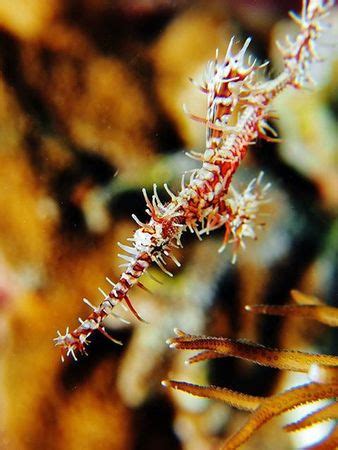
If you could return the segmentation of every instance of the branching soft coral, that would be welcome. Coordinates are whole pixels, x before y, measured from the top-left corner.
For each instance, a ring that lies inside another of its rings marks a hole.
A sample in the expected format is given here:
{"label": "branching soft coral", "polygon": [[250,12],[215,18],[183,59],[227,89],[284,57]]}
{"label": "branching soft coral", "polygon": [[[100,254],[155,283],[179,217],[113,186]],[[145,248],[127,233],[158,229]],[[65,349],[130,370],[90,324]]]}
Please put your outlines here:
{"label": "branching soft coral", "polygon": [[251,312],[269,315],[278,315],[283,316],[292,315],[315,320],[329,326],[336,327],[338,326],[338,313],[337,308],[331,307],[321,303],[316,299],[301,293],[299,291],[293,290],[291,293],[292,297],[296,303],[292,305],[247,305],[245,309]]}
{"label": "branching soft coral", "polygon": [[271,419],[293,408],[322,399],[330,399],[338,396],[338,380],[334,383],[327,384],[325,383],[309,383],[286,391],[280,394],[275,395],[263,401],[259,407],[250,415],[245,425],[237,432],[227,440],[221,448],[225,450],[236,449],[246,442],[255,432],[258,429]]}
{"label": "branching soft coral", "polygon": [[[324,399],[335,399],[338,395],[338,357],[329,355],[313,354],[289,350],[270,349],[261,345],[242,340],[232,340],[223,338],[205,337],[188,335],[181,331],[175,329],[177,337],[169,339],[168,343],[172,348],[190,350],[203,350],[188,360],[187,363],[194,363],[202,360],[228,356],[234,356],[267,366],[294,371],[307,372],[310,383],[299,386],[267,398],[253,396],[214,386],[199,386],[189,383],[170,380],[163,381],[163,385],[195,395],[221,400],[234,407],[252,412],[245,425],[225,442],[221,449],[237,449],[242,445],[261,427],[272,418],[298,406]],[[290,424],[285,427],[286,431],[296,431],[324,420],[338,419],[338,412],[337,401],[308,415],[298,422]],[[334,449],[338,444],[337,434],[335,430],[327,439],[313,448]],[[293,297],[302,301],[306,300],[306,296],[296,291],[292,291]],[[332,308],[332,315],[338,315],[338,308]],[[308,302],[314,301],[311,297]],[[322,304],[317,307],[326,307]]]}
{"label": "branching soft coral", "polygon": [[234,340],[227,338],[196,336],[188,335],[178,330],[174,330],[179,337],[169,339],[168,343],[172,348],[190,350],[204,350],[186,361],[189,363],[195,363],[203,360],[227,356],[231,356],[249,360],[258,364],[275,368],[303,372],[308,372],[312,364],[317,363],[325,366],[338,365],[338,357],[331,355],[318,355],[299,351],[289,350],[272,349],[259,344],[244,340]]}
{"label": "branching soft coral", "polygon": [[[236,449],[246,442],[256,431],[272,418],[298,406],[324,399],[331,399],[338,396],[338,357],[323,355],[310,355],[306,353],[283,350],[272,350],[256,344],[219,338],[207,337],[202,337],[187,335],[182,332],[177,332],[178,337],[169,340],[169,345],[173,348],[205,351],[188,360],[189,363],[211,358],[225,356],[234,356],[250,360],[256,363],[283,369],[307,372],[310,382],[302,386],[298,386],[282,393],[266,398],[253,396],[214,386],[199,386],[178,381],[164,381],[163,385],[202,397],[207,397],[223,401],[230,405],[242,410],[254,411],[244,426],[224,443],[222,449]],[[323,420],[338,418],[337,404],[334,403],[328,407],[322,409],[295,424],[291,424],[286,427],[287,431],[295,431]],[[198,356],[203,354],[203,358]]]}
{"label": "branching soft coral", "polygon": [[171,380],[162,380],[162,386],[169,387],[186,392],[196,396],[210,398],[223,401],[232,406],[242,410],[253,411],[261,404],[264,399],[264,397],[253,396],[234,391],[229,389],[216,386],[201,386],[190,383]]}

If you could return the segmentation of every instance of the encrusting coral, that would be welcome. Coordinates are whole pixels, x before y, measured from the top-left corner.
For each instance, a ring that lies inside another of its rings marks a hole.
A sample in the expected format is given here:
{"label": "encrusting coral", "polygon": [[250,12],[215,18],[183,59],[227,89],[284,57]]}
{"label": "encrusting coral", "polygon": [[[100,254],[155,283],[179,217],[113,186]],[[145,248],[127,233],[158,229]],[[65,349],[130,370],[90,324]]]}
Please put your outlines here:
{"label": "encrusting coral", "polygon": [[142,286],[138,280],[154,262],[166,273],[171,275],[166,266],[168,258],[180,267],[173,250],[181,245],[181,235],[188,230],[195,233],[200,240],[203,235],[221,227],[225,227],[224,244],[234,242],[234,261],[239,246],[244,246],[245,237],[255,238],[260,204],[265,201],[265,195],[268,185],[261,187],[261,175],[248,185],[242,194],[237,193],[231,185],[232,178],[246,154],[248,149],[259,137],[272,142],[276,139],[276,134],[267,121],[275,116],[269,108],[275,97],[287,87],[302,88],[310,81],[309,64],[320,59],[315,50],[316,41],[324,29],[323,20],[334,2],[313,0],[304,3],[301,16],[291,15],[301,29],[294,41],[288,40],[284,46],[279,45],[284,60],[284,71],[273,80],[261,81],[261,70],[266,64],[256,65],[255,61],[246,60],[245,53],[251,41],[247,39],[240,51],[233,54],[234,38],[230,42],[224,59],[220,60],[216,51],[216,59],[208,64],[203,83],[197,87],[207,95],[208,109],[206,119],[188,113],[191,118],[207,125],[206,148],[204,153],[191,153],[192,157],[202,162],[202,167],[192,171],[189,182],[183,177],[181,191],[176,195],[164,184],[171,201],[163,203],[158,195],[156,184],[151,200],[143,189],[149,220],[147,224],[133,216],[139,227],[130,239],[131,245],[118,244],[127,254],[120,255],[126,262],[126,268],[116,284],[108,279],[113,288],[107,293],[101,290],[105,300],[97,307],[84,300],[93,310],[86,320],[80,320],[80,326],[73,331],[67,330],[64,336],[60,332],[54,342],[62,349],[62,356],[71,355],[75,358],[77,352],[84,352],[89,337],[96,329],[119,344],[107,334],[103,322],[106,317],[113,314],[115,305],[124,303],[137,318],[141,319],[129,299],[129,291],[135,285]]}

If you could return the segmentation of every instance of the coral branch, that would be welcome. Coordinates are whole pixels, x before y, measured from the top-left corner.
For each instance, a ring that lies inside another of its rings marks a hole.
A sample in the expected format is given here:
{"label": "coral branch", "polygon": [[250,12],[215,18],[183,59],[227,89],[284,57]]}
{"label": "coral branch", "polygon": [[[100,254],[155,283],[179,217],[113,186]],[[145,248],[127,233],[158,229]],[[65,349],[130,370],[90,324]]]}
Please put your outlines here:
{"label": "coral branch", "polygon": [[169,387],[197,396],[210,398],[222,401],[238,409],[249,411],[255,410],[262,402],[266,398],[249,395],[234,391],[229,389],[216,386],[201,386],[189,383],[172,380],[162,380],[162,386]]}
{"label": "coral branch", "polygon": [[338,308],[332,307],[325,305],[316,305],[312,304],[308,305],[303,304],[301,305],[284,305],[280,306],[272,305],[248,305],[244,308],[248,311],[253,312],[258,314],[275,315],[285,316],[289,315],[302,317],[304,318],[313,319],[318,321],[329,326],[336,327],[338,326]]}
{"label": "coral branch", "polygon": [[338,403],[334,402],[319,409],[307,415],[301,419],[297,421],[284,426],[284,429],[289,432],[292,432],[302,430],[315,424],[321,422],[334,419],[337,420],[338,418]]}
{"label": "coral branch", "polygon": [[338,357],[331,355],[325,355],[311,354],[303,352],[290,350],[271,349],[262,345],[244,340],[233,340],[228,338],[206,337],[187,335],[180,333],[179,337],[169,339],[167,342],[172,348],[190,350],[206,350],[206,353],[200,353],[188,362],[196,362],[202,360],[218,357],[227,356],[237,357],[251,361],[261,365],[287,370],[303,372],[308,372],[314,363],[324,366],[338,365]]}
{"label": "coral branch", "polygon": [[329,399],[338,396],[338,384],[329,384],[325,385],[314,383],[310,383],[305,385],[291,389],[287,391],[269,398],[264,401],[253,414],[252,413],[243,427],[225,442],[221,449],[228,450],[237,449],[247,441],[253,434],[256,431],[272,418],[281,414],[295,407],[323,399]]}
{"label": "coral branch", "polygon": [[309,295],[297,290],[293,289],[290,293],[292,298],[297,304],[302,305],[320,305],[324,303],[316,297],[314,296]]}

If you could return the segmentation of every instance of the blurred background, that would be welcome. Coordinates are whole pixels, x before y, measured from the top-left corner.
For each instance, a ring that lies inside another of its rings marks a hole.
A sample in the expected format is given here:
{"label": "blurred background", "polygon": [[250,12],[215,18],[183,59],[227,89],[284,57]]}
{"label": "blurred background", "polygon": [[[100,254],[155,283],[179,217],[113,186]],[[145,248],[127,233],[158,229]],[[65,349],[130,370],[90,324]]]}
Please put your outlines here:
{"label": "blurred background", "polygon": [[[338,67],[337,50],[327,32],[320,53],[326,59],[312,70],[318,86],[314,91],[286,91],[274,104],[280,119],[275,125],[282,139],[281,145],[259,142],[251,151],[233,181],[239,190],[263,169],[266,182],[272,182],[271,201],[265,208],[266,224],[257,241],[248,243],[246,252],[240,251],[236,265],[231,264],[231,251],[216,253],[222,241],[222,230],[199,242],[195,236],[186,236],[178,258],[183,264],[172,280],[153,268],[152,272],[163,284],[146,277],[142,281],[153,294],[135,288],[131,295],[134,305],[150,324],[109,321],[110,334],[124,342],[124,347],[116,346],[99,334],[93,337],[87,356],[61,363],[59,352],[52,343],[57,331],[76,326],[78,316],[85,317],[89,312],[81,299],[87,296],[95,305],[101,300],[96,286],[106,289],[105,276],[115,279],[120,274],[117,241],[124,242],[136,229],[130,214],[146,219],[141,188],[159,184],[161,198],[166,198],[162,183],[167,182],[175,192],[179,187],[182,173],[197,166],[183,154],[189,150],[205,150],[205,127],[190,121],[181,110],[184,102],[193,113],[204,115],[206,98],[189,82],[189,77],[202,81],[204,66],[218,47],[223,55],[232,34],[242,43],[248,35],[254,37],[249,51],[262,62],[271,60],[267,75],[277,75],[281,62],[273,42],[295,31],[286,13],[291,8],[300,8],[300,2],[252,0],[223,1],[135,0],[0,0],[0,448],[6,450],[86,450],[211,450],[241,425],[247,415],[222,404],[166,390],[160,384],[161,379],[170,377],[202,384],[212,383],[255,395],[269,395],[306,380],[230,358],[187,367],[183,363],[188,354],[169,349],[165,342],[176,326],[190,333],[243,338],[271,346],[335,354],[337,334],[325,327],[299,319],[259,318],[244,312],[244,305],[258,303],[283,304],[290,301],[289,291],[294,287],[338,306],[335,270],[338,229],[336,215],[338,200],[336,121]],[[305,433],[290,436],[281,430],[281,421],[273,421],[248,442],[246,449],[290,449],[308,442]],[[330,423],[312,433],[312,439],[327,433]],[[338,23],[335,10],[329,17],[333,26]]]}

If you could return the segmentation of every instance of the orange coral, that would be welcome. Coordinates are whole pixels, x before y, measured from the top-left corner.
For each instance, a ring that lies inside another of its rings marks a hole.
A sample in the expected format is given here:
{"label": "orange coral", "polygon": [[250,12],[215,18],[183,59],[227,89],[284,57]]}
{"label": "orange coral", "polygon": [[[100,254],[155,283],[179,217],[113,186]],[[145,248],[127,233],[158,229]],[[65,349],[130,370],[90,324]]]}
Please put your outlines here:
{"label": "orange coral", "polygon": [[167,341],[171,348],[194,350],[196,349],[205,351],[194,356],[187,361],[193,363],[203,360],[227,356],[233,356],[249,360],[262,365],[287,370],[303,372],[308,372],[312,364],[317,363],[323,365],[338,365],[338,357],[331,355],[320,355],[291,350],[272,349],[265,346],[244,340],[233,340],[228,338],[204,337],[188,335],[180,331],[175,330],[178,336]]}
{"label": "orange coral", "polygon": [[324,421],[338,418],[338,403],[334,402],[319,409],[307,415],[301,419],[296,422],[288,424],[283,428],[289,432],[297,431],[311,426],[316,423]]}
{"label": "orange coral", "polygon": [[316,320],[326,325],[334,327],[338,327],[338,313],[337,308],[331,307],[321,303],[316,299],[301,293],[298,291],[294,290],[291,292],[292,298],[299,304],[293,305],[284,305],[280,306],[272,305],[248,305],[244,308],[248,311],[268,315],[278,315],[285,316],[289,315],[302,317]]}
{"label": "orange coral", "polygon": [[[257,430],[274,417],[296,407],[323,399],[332,399],[338,396],[338,357],[329,355],[313,354],[288,350],[269,349],[261,345],[241,340],[232,340],[223,338],[203,337],[188,335],[181,331],[175,329],[177,336],[168,340],[169,346],[178,349],[199,350],[203,351],[187,361],[191,363],[224,356],[233,356],[252,361],[259,364],[286,370],[307,372],[310,383],[295,387],[267,398],[257,397],[214,386],[198,386],[193,384],[176,381],[164,381],[163,385],[195,395],[221,400],[239,409],[253,411],[245,425],[229,438],[225,442],[221,447],[222,450],[237,449],[247,441]],[[295,431],[320,421],[338,418],[337,402],[318,410],[297,423],[286,426],[286,431]],[[318,448],[331,448],[338,443],[335,430]],[[303,294],[293,292],[292,295],[301,301],[307,300]],[[261,312],[264,307],[251,307],[250,311]],[[331,307],[333,317],[338,314],[338,308]],[[310,305],[320,308],[325,308],[325,305]],[[312,302],[317,301],[310,298]]]}

